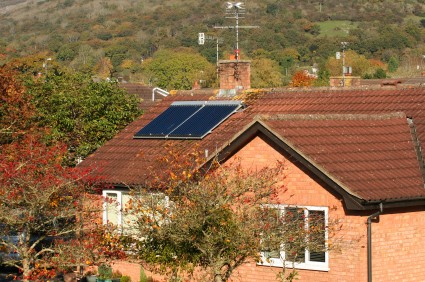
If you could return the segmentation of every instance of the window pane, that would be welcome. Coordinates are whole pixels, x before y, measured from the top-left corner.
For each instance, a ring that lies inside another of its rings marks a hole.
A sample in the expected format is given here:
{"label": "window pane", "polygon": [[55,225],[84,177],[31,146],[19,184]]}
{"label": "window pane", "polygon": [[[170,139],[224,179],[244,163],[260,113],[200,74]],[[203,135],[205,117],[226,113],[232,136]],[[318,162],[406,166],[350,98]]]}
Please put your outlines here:
{"label": "window pane", "polygon": [[106,207],[107,217],[108,223],[111,223],[117,225],[118,223],[118,211],[119,213],[118,207],[117,194],[115,193],[107,193],[106,202]]}
{"label": "window pane", "polygon": [[285,224],[285,234],[286,238],[285,249],[285,257],[286,261],[295,262],[305,262],[305,248],[306,244],[305,227],[305,220],[304,211],[302,208],[292,207],[286,207],[285,210],[285,218],[284,216]]}
{"label": "window pane", "polygon": [[309,225],[309,243],[310,257],[310,261],[319,262],[325,262],[326,242],[325,216],[325,211],[310,210],[309,213],[309,217],[308,221]]}
{"label": "window pane", "polygon": [[262,240],[261,240],[263,256],[268,259],[271,258],[281,259],[280,251],[281,245],[282,229],[281,210],[276,208],[264,208],[263,226],[264,231],[262,235]]}
{"label": "window pane", "polygon": [[131,197],[128,193],[124,192],[122,194],[122,231],[126,234],[130,234],[135,233],[136,229],[137,218],[134,214],[130,208],[131,201]]}

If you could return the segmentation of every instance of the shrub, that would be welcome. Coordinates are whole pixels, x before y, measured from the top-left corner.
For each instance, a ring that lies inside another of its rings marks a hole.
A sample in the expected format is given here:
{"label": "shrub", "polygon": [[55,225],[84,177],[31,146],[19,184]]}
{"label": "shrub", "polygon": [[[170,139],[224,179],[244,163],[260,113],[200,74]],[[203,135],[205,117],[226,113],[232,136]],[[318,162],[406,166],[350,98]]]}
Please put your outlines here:
{"label": "shrub", "polygon": [[386,78],[387,76],[385,70],[381,68],[378,68],[375,72],[373,76],[374,78],[379,79]]}
{"label": "shrub", "polygon": [[120,282],[131,282],[131,278],[128,276],[125,275],[120,278]]}
{"label": "shrub", "polygon": [[98,268],[98,272],[100,280],[101,279],[108,279],[112,277],[112,268],[107,264],[101,264]]}

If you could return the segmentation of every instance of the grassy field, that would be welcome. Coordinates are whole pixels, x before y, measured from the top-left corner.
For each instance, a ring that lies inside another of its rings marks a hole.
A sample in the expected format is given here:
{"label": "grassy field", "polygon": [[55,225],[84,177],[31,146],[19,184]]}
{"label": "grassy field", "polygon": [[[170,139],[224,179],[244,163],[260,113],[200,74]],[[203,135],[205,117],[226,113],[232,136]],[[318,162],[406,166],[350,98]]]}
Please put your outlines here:
{"label": "grassy field", "polygon": [[357,23],[349,21],[324,21],[326,22],[321,22],[315,23],[320,26],[320,36],[348,36],[349,32],[351,29],[355,29],[357,27]]}

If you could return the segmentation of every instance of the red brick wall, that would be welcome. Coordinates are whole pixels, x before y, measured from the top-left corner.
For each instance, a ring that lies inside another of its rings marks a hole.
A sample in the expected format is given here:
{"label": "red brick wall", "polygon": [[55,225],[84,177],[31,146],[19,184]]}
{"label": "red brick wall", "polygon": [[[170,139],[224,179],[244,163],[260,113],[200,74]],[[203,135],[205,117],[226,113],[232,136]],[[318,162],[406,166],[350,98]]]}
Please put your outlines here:
{"label": "red brick wall", "polygon": [[398,211],[385,211],[380,217],[379,223],[373,223],[372,227],[373,253],[373,276],[376,281],[425,281],[425,246],[424,242],[425,230],[425,212],[420,210]]}
{"label": "red brick wall", "polygon": [[[138,282],[140,281],[140,277],[141,265],[137,263],[135,263],[124,261],[115,261],[112,265],[113,270],[116,271],[116,270],[120,271],[123,275],[130,276],[132,282]],[[167,281],[167,280],[159,275],[153,274],[146,270],[144,270],[145,273],[147,277],[152,277],[154,282],[163,282]]]}
{"label": "red brick wall", "polygon": [[[352,76],[345,76],[344,79],[344,86],[347,87],[352,87],[350,86],[356,87],[360,86],[360,77]],[[342,86],[343,77],[341,76],[337,76],[335,77],[330,77],[330,86],[333,87],[342,87],[343,85]]]}
{"label": "red brick wall", "polygon": [[220,86],[220,89],[227,89],[225,90],[234,89],[250,89],[250,61],[242,60],[237,61],[235,60],[228,60],[226,61],[220,61],[219,64]]}

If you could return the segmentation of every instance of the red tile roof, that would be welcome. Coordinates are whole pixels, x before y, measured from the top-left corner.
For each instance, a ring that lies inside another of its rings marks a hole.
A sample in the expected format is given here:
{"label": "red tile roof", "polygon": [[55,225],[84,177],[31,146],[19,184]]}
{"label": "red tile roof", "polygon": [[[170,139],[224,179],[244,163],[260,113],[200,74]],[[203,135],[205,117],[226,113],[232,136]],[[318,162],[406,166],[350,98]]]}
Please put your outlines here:
{"label": "red tile roof", "polygon": [[265,123],[286,142],[301,153],[330,177],[336,181],[350,193],[367,201],[374,201],[386,199],[395,199],[405,197],[416,197],[425,196],[422,174],[415,150],[415,145],[405,114],[357,115],[288,115],[266,118]]}
{"label": "red tile roof", "polygon": [[[422,157],[418,160],[415,149],[416,141],[425,142],[425,87],[411,89],[361,90],[280,91],[275,93],[268,93],[250,103],[245,110],[233,115],[202,140],[185,140],[133,139],[134,134],[176,100],[210,100],[209,95],[181,95],[169,96],[135,121],[85,160],[81,165],[85,166],[96,165],[101,166],[101,173],[106,176],[108,181],[115,184],[142,185],[157,162],[158,157],[166,154],[166,144],[188,150],[196,145],[202,150],[207,149],[212,152],[225,147],[237,136],[241,135],[249,124],[258,116],[263,116],[263,123],[270,128],[273,133],[297,150],[330,178],[335,180],[346,191],[355,197],[368,201],[376,201],[386,199],[411,199],[425,196],[425,192],[422,174]],[[409,127],[406,117],[412,117],[414,127]],[[274,116],[274,118],[264,118],[264,116]]]}

